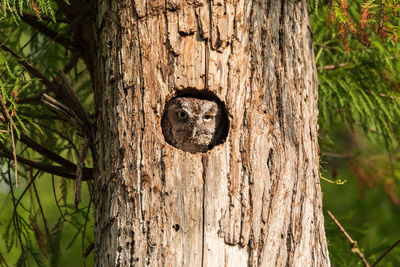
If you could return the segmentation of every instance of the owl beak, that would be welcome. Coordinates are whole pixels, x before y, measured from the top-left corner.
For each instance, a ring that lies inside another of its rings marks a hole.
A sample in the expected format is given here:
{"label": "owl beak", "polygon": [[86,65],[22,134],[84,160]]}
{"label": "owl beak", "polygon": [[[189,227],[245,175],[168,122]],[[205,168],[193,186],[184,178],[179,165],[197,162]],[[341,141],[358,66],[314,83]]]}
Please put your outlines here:
{"label": "owl beak", "polygon": [[192,134],[192,138],[194,138],[196,134],[197,130],[196,126],[193,126]]}

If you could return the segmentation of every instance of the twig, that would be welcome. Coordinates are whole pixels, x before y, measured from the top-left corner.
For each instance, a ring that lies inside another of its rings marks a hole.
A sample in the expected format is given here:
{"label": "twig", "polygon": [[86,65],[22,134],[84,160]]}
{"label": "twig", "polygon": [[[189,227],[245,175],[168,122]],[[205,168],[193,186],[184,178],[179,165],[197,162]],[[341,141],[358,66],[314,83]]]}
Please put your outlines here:
{"label": "twig", "polygon": [[63,219],[63,221],[67,221],[67,219],[65,218],[60,206],[57,198],[55,186],[54,180],[54,176],[52,174],[52,184],[53,194],[56,204],[57,207],[59,211],[61,216]]}
{"label": "twig", "polygon": [[90,140],[88,136],[85,136],[84,139],[82,147],[79,154],[79,159],[77,165],[76,171],[75,190],[75,208],[77,209],[80,201],[81,185],[82,176],[82,172],[84,167],[84,163],[86,156],[87,151],[89,147],[89,140]]}
{"label": "twig", "polygon": [[[36,174],[32,177],[29,183],[19,197],[17,201],[15,206],[17,207],[22,199],[22,198],[30,187],[37,177],[40,172],[40,170],[37,170]],[[14,212],[16,211],[15,209]]]}
{"label": "twig", "polygon": [[83,258],[86,259],[90,254],[94,248],[94,243],[91,243],[86,249],[83,255]]}
{"label": "twig", "polygon": [[358,254],[364,265],[364,266],[369,267],[371,267],[370,266],[365,257],[358,247],[357,241],[354,241],[350,236],[339,222],[329,210],[327,212],[332,219],[339,228],[343,233],[346,237],[350,243],[351,247],[351,252],[354,253]]}
{"label": "twig", "polygon": [[[12,214],[14,226],[15,227],[20,245],[22,250],[23,254],[25,254],[24,247],[22,242],[21,233],[20,222],[18,218],[17,212],[16,212]],[[14,210],[16,210],[16,207],[15,196],[12,184],[10,172],[10,162],[8,162],[8,169],[9,183],[12,200]]]}
{"label": "twig", "polygon": [[[88,255],[89,255],[93,248],[89,250],[88,249],[87,247],[86,251],[84,247],[85,242],[84,242],[85,240],[87,224],[89,220],[89,215],[91,207],[93,194],[93,193],[90,194],[90,198],[88,208],[86,213],[85,222],[82,234],[82,242],[83,258],[83,263],[85,267],[86,265],[85,261]],[[90,244],[89,248],[91,246]]]}
{"label": "twig", "polygon": [[335,46],[329,46],[324,44],[316,43],[315,46],[321,47],[326,49],[335,50],[341,50],[339,47]]}
{"label": "twig", "polygon": [[385,256],[394,248],[398,245],[400,244],[400,239],[399,239],[380,256],[371,266],[371,267],[375,267],[382,259]]}
{"label": "twig", "polygon": [[16,151],[15,145],[14,134],[14,125],[13,120],[11,116],[8,111],[2,96],[2,94],[0,94],[0,100],[1,114],[3,115],[3,119],[7,122],[9,123],[10,132],[11,136],[11,140],[13,149],[14,169],[15,180],[16,182],[16,187],[18,187],[18,167]]}
{"label": "twig", "polygon": [[343,67],[348,66],[351,64],[349,63],[341,63],[336,65],[331,64],[333,65],[327,65],[316,68],[319,70],[317,71],[324,70],[331,70]]}
{"label": "twig", "polygon": [[14,166],[14,173],[15,177],[16,187],[18,187],[18,167],[16,151],[14,136],[14,129],[12,120],[9,121],[10,127],[11,141],[13,150]]}
{"label": "twig", "polygon": [[50,239],[50,232],[48,226],[47,221],[44,214],[43,207],[42,207],[35,183],[34,181],[33,183],[33,187],[34,191],[39,207],[40,212],[42,217],[43,222],[46,233],[46,237],[49,241]]}

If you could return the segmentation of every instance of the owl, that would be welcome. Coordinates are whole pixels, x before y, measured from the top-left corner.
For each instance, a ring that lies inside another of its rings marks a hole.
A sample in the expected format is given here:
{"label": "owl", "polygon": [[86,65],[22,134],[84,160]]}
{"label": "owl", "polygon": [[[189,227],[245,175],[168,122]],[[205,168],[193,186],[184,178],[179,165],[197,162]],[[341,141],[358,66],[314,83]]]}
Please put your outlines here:
{"label": "owl", "polygon": [[162,130],[166,141],[170,144],[178,148],[191,153],[204,152],[216,145],[220,143],[223,135],[223,111],[220,106],[220,104],[213,100],[207,100],[194,97],[176,97],[167,103],[162,120]]}

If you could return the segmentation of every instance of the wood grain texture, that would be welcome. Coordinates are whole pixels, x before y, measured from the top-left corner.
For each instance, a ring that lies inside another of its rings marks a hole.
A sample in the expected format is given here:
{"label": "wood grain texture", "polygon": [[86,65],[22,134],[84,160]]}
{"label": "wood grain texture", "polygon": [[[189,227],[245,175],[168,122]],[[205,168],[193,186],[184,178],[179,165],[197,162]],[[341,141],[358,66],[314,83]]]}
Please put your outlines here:
{"label": "wood grain texture", "polygon": [[[97,137],[95,193],[95,266],[330,266],[322,211],[322,197],[319,182],[317,83],[311,35],[305,1],[192,0],[188,1],[171,0],[161,1],[146,0],[122,1],[103,0],[98,2],[97,32],[98,52],[94,72],[97,119]],[[226,142],[205,153],[191,154],[168,145],[162,136],[161,119],[165,103],[179,91],[186,89],[204,90],[206,86],[225,103],[230,119],[230,129]]]}

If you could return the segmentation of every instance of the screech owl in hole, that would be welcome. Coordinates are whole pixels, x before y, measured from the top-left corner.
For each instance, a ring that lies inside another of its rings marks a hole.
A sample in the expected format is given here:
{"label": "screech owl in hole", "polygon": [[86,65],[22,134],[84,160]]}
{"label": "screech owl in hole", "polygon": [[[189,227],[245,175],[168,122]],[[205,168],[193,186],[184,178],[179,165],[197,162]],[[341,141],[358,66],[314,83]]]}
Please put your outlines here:
{"label": "screech owl in hole", "polygon": [[200,152],[204,152],[216,145],[220,143],[224,133],[223,111],[218,101],[202,99],[194,97],[176,97],[167,103],[162,120],[162,130],[166,141],[170,144],[185,151],[192,153]]}

